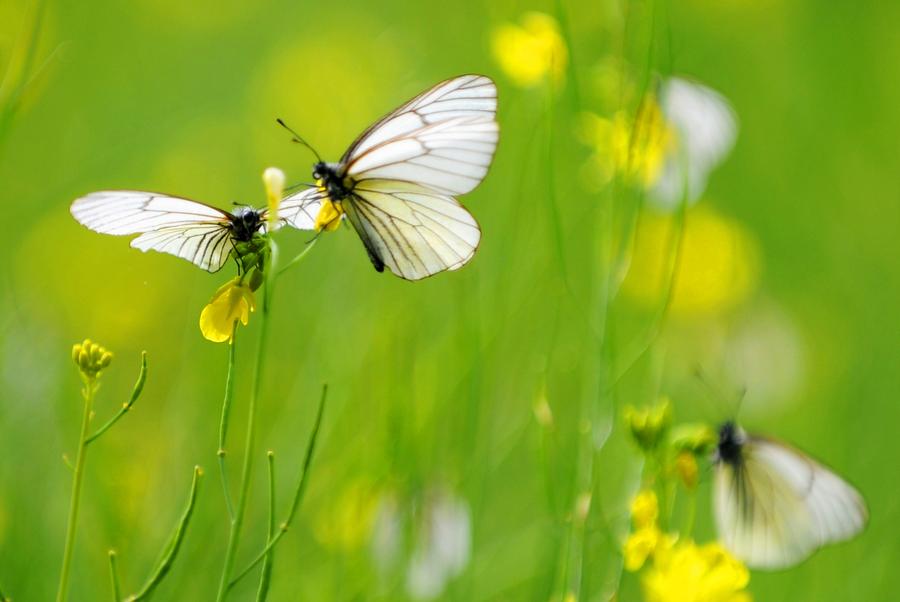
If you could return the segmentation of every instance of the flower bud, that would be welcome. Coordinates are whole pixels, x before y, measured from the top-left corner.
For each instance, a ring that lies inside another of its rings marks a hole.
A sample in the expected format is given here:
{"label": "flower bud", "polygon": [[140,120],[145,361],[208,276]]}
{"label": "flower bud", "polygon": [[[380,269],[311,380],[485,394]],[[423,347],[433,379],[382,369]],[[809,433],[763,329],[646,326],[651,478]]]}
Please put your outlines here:
{"label": "flower bud", "polygon": [[278,210],[281,199],[283,195],[285,182],[285,175],[283,171],[274,167],[269,167],[263,173],[263,180],[266,190],[269,213],[269,219],[270,223],[274,223],[278,218]]}
{"label": "flower bud", "polygon": [[630,405],[625,408],[625,420],[634,439],[643,451],[648,452],[654,451],[664,439],[672,422],[671,402],[663,396],[655,406],[639,410]]}
{"label": "flower bud", "polygon": [[73,345],[72,350],[72,359],[84,376],[90,379],[94,379],[99,375],[100,371],[110,365],[113,357],[113,354],[100,345],[92,342],[86,338],[83,343]]}
{"label": "flower bud", "polygon": [[251,273],[248,282],[249,287],[251,291],[255,291],[259,289],[263,282],[264,278],[263,273],[258,269],[254,269]]}

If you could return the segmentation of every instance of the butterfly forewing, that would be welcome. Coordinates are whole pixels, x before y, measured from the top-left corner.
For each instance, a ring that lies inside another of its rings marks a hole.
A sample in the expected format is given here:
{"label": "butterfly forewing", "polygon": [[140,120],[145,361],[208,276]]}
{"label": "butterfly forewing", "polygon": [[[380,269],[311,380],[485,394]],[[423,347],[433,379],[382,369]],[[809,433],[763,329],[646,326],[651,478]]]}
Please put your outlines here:
{"label": "butterfly forewing", "polygon": [[497,101],[497,92],[495,84],[488,78],[481,75],[469,74],[443,81],[412,99],[371,126],[360,135],[342,156],[341,163],[348,163],[352,159],[387,141],[405,136],[430,124],[455,118],[481,118],[493,120],[496,113]]}
{"label": "butterfly forewing", "polygon": [[89,194],[74,201],[70,209],[73,216],[79,223],[97,232],[116,235],[142,234],[131,242],[131,246],[143,251],[154,250],[181,257],[210,272],[218,271],[228,259],[231,249],[231,215],[223,211],[199,202],[178,197],[138,191],[103,191]]}
{"label": "butterfly forewing", "polygon": [[483,179],[492,160],[499,134],[498,124],[490,118],[478,117],[457,117],[448,120],[435,123],[380,144],[368,151],[354,156],[347,165],[347,173],[356,182],[361,183],[368,179],[389,179],[405,181],[451,195],[465,194],[475,188]]}

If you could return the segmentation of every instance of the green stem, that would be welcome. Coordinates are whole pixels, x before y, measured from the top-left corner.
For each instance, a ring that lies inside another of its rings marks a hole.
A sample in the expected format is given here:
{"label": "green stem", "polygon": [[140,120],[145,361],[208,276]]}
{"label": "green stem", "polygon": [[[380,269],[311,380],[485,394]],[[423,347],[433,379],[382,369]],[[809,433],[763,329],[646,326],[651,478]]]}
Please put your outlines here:
{"label": "green stem", "polygon": [[305,249],[292,259],[280,269],[276,275],[279,276],[291,268],[302,262],[305,257],[315,245],[318,240],[318,236],[308,242]]}
{"label": "green stem", "polygon": [[264,293],[260,329],[260,336],[249,405],[245,439],[245,446],[238,503],[231,524],[225,558],[216,599],[219,602],[225,600],[229,587],[230,576],[234,566],[249,495],[250,479],[253,467],[256,409],[260,391],[268,339],[271,305],[277,267],[278,251],[274,241],[270,239],[270,252],[264,285]]}
{"label": "green stem", "polygon": [[[270,450],[267,455],[268,463],[269,507],[267,541],[273,540],[275,532],[275,497],[276,493],[275,476],[274,453]],[[264,602],[267,598],[274,559],[274,549],[270,549],[265,557],[261,573],[257,596],[257,602]]]}
{"label": "green stem", "polygon": [[304,496],[308,481],[310,469],[323,416],[328,387],[326,383],[323,387],[315,420],[306,451],[301,473],[287,517],[281,524],[277,533],[267,543],[263,550],[228,584],[228,588],[232,587],[254,568],[275,546],[281,538],[288,530]]}
{"label": "green stem", "polygon": [[101,436],[129,411],[140,395],[146,382],[147,370],[147,353],[143,350],[142,355],[140,372],[129,400],[123,404],[119,411],[108,421],[84,441],[86,446]]}
{"label": "green stem", "polygon": [[187,505],[169,541],[163,549],[160,559],[155,570],[148,579],[143,587],[136,593],[126,598],[126,602],[136,602],[147,599],[152,593],[169,571],[175,559],[186,534],[187,528],[195,507],[200,479],[203,473],[201,467],[195,466]]}
{"label": "green stem", "polygon": [[225,448],[230,414],[230,410],[234,392],[234,375],[237,322],[232,325],[232,337],[229,344],[228,363],[225,390],[220,424],[217,456],[219,469],[225,502],[230,521],[234,521],[234,511],[228,483],[225,462],[226,452]]}
{"label": "green stem", "polygon": [[117,555],[115,550],[109,550],[109,557],[110,573],[111,581],[112,595],[114,602],[119,602],[121,599],[120,584],[117,567]]}
{"label": "green stem", "polygon": [[74,550],[74,546],[80,502],[80,496],[82,487],[87,445],[87,435],[90,423],[92,409],[96,388],[96,381],[94,377],[86,377],[83,391],[84,403],[84,409],[76,462],[75,466],[63,561],[57,596],[57,602],[63,602],[67,599],[72,556]]}

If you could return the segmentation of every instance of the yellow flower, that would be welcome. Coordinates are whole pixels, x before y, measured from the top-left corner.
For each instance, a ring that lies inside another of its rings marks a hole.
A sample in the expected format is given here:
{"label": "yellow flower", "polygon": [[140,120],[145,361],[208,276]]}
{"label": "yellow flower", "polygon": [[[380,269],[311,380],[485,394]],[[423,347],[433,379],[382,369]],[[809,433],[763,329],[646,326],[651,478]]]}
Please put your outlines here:
{"label": "yellow flower", "polygon": [[666,160],[675,147],[676,137],[675,129],[666,120],[654,95],[648,95],[641,104],[636,115],[633,119],[625,111],[617,111],[610,120],[591,113],[582,115],[579,133],[583,141],[594,149],[588,168],[588,176],[598,186],[606,185],[617,174],[644,188],[650,188],[659,178]]}
{"label": "yellow flower", "polygon": [[653,556],[653,564],[644,573],[642,583],[646,602],[746,602],[751,599],[744,590],[749,582],[749,573],[746,567],[727,552],[720,544],[714,543],[698,546],[690,540],[677,543],[669,549],[657,548]]}
{"label": "yellow flower", "polygon": [[653,490],[648,489],[640,492],[632,501],[630,508],[631,515],[634,525],[638,528],[649,527],[655,525],[659,515],[659,511],[658,500],[656,494]]}
{"label": "yellow flower", "polygon": [[625,420],[633,437],[639,446],[645,451],[653,451],[665,437],[672,420],[671,402],[663,396],[655,406],[639,410],[631,406],[626,406],[624,413]]}
{"label": "yellow flower", "polygon": [[[746,298],[754,289],[758,274],[758,253],[755,240],[740,224],[719,214],[708,208],[694,207],[686,214],[681,243],[681,252],[675,271],[669,309],[673,314],[694,316],[718,313],[730,309]],[[644,212],[635,236],[635,243],[629,272],[622,285],[623,293],[641,305],[651,308],[659,307],[663,300],[671,267],[668,256],[677,227],[675,216]]]}
{"label": "yellow flower", "polygon": [[74,344],[72,350],[72,357],[74,362],[85,377],[92,379],[98,376],[102,370],[109,366],[113,358],[113,354],[103,347],[93,342],[89,339],[85,339],[82,343]]}
{"label": "yellow flower", "polygon": [[278,209],[284,191],[285,175],[283,171],[274,167],[269,167],[263,173],[263,180],[266,190],[268,210],[268,219],[271,227],[278,220]]}
{"label": "yellow flower", "polygon": [[561,83],[568,58],[568,52],[557,23],[551,16],[537,12],[530,12],[523,15],[519,25],[504,24],[496,28],[492,33],[491,46],[495,59],[514,83],[522,87],[530,87],[540,83],[549,77],[555,83]]}
{"label": "yellow flower", "polygon": [[648,526],[631,533],[627,539],[623,548],[624,562],[625,569],[631,572],[637,571],[641,569],[649,556],[652,554],[660,540],[661,533],[656,526]]}
{"label": "yellow flower", "polygon": [[677,454],[674,467],[677,474],[688,489],[692,489],[696,487],[698,481],[699,471],[695,455],[688,451],[682,451]]}
{"label": "yellow flower", "polygon": [[208,340],[215,342],[231,342],[237,320],[247,326],[250,313],[255,310],[255,297],[249,285],[237,277],[218,289],[208,304],[202,310],[199,323],[202,334]]}
{"label": "yellow flower", "polygon": [[340,204],[334,202],[326,196],[322,202],[320,210],[316,217],[315,230],[320,231],[324,230],[330,232],[335,230],[340,226],[341,218],[344,212]]}

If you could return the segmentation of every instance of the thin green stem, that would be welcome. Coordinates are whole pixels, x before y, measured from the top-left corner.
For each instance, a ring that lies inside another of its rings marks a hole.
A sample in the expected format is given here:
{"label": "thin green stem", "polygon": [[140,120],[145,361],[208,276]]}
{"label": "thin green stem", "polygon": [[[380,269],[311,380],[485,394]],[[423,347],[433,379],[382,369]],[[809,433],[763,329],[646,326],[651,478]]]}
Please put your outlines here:
{"label": "thin green stem", "polygon": [[126,598],[126,602],[136,602],[149,598],[152,593],[170,570],[186,534],[189,522],[193,514],[198,492],[199,483],[203,473],[201,467],[195,465],[187,504],[169,541],[163,549],[158,562],[156,568],[139,591]]}
{"label": "thin green stem", "polygon": [[91,443],[101,436],[129,411],[141,394],[147,377],[147,354],[144,350],[142,354],[140,371],[129,400],[125,402],[117,413],[85,440],[86,445]]}
{"label": "thin green stem", "polygon": [[291,268],[302,262],[303,260],[315,245],[318,240],[318,235],[308,242],[305,249],[292,259],[283,267],[277,272],[276,276],[279,276]]}
{"label": "thin green stem", "polygon": [[[275,473],[275,461],[273,452],[269,451],[267,455],[268,463],[269,505],[267,541],[273,540],[275,532],[275,502],[276,496]],[[257,596],[257,602],[264,602],[267,598],[274,559],[274,549],[270,549],[265,557],[261,573]]]}
{"label": "thin green stem", "polygon": [[237,323],[232,324],[232,335],[228,352],[228,364],[224,397],[220,424],[217,456],[219,469],[225,502],[230,521],[234,521],[234,511],[227,476],[225,464],[226,454],[226,441],[231,407],[234,391],[234,374],[236,346],[236,337]]}
{"label": "thin green stem", "polygon": [[315,420],[306,451],[300,478],[297,485],[287,517],[281,524],[277,533],[269,540],[264,548],[228,585],[230,589],[247,574],[260,562],[264,559],[288,530],[304,496],[308,481],[317,440],[323,417],[328,388],[326,383],[323,387]]}
{"label": "thin green stem", "polygon": [[113,602],[119,602],[121,599],[121,591],[117,565],[117,555],[115,550],[109,550],[109,557],[110,573]]}
{"label": "thin green stem", "polygon": [[67,599],[71,566],[76,532],[87,447],[87,435],[90,424],[91,415],[96,388],[96,382],[95,377],[85,377],[83,390],[84,408],[76,462],[74,472],[66,539],[61,573],[56,601],[63,602]]}
{"label": "thin green stem", "polygon": [[563,281],[567,291],[571,292],[568,276],[568,270],[565,255],[562,220],[557,202],[555,174],[554,132],[555,110],[554,93],[552,87],[548,85],[547,89],[546,124],[547,133],[546,148],[546,158],[547,172],[546,176],[547,186],[547,200],[549,207],[555,245]]}
{"label": "thin green stem", "polygon": [[264,291],[260,329],[260,336],[249,404],[245,438],[245,446],[238,503],[231,524],[225,558],[216,600],[220,602],[225,599],[229,588],[230,576],[233,570],[247,505],[253,464],[253,449],[255,441],[255,422],[267,347],[272,297],[277,270],[278,248],[274,241],[270,239],[270,252],[265,272]]}

